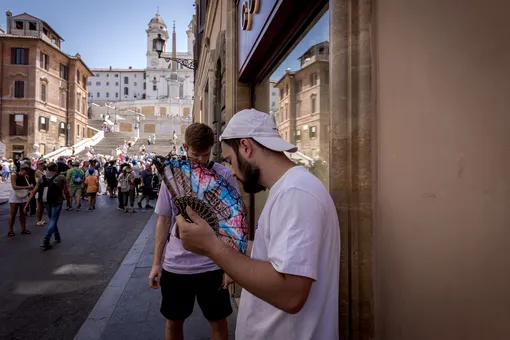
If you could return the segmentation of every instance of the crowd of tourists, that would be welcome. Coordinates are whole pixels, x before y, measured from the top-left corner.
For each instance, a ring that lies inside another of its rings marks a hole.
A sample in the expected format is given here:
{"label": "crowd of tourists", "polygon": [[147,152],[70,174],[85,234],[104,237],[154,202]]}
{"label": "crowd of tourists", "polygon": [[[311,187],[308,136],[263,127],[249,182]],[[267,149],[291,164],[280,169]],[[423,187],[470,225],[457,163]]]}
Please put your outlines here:
{"label": "crowd of tourists", "polygon": [[[57,159],[31,158],[23,158],[16,162],[4,158],[0,164],[3,183],[10,181],[12,188],[9,198],[10,210],[8,236],[12,237],[16,235],[14,227],[18,218],[21,228],[20,235],[30,235],[31,231],[27,226],[27,217],[35,217],[35,225],[48,228],[41,247],[46,250],[52,247],[50,241],[53,236],[56,243],[61,243],[61,238],[58,227],[58,220],[62,210],[75,211],[85,210],[89,212],[96,210],[98,195],[105,195],[113,199],[118,198],[117,210],[134,213],[138,209],[154,209],[150,204],[150,200],[156,198],[159,187],[159,177],[153,173],[152,159],[153,155],[149,152],[141,152],[132,156],[127,152],[122,152],[116,156],[94,155],[91,148],[83,160],[74,155],[67,157],[61,156]],[[48,221],[43,217],[46,210]]]}

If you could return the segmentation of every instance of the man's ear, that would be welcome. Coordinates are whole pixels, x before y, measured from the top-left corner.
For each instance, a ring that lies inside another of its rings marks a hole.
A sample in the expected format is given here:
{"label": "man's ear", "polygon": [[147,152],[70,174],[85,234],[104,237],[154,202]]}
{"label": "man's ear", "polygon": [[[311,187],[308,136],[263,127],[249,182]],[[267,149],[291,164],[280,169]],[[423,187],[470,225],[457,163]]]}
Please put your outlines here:
{"label": "man's ear", "polygon": [[183,147],[186,152],[188,151],[189,146],[185,143],[183,143]]}
{"label": "man's ear", "polygon": [[243,139],[240,140],[239,145],[239,152],[246,158],[248,158],[252,156],[253,155],[254,147],[252,140],[243,138]]}

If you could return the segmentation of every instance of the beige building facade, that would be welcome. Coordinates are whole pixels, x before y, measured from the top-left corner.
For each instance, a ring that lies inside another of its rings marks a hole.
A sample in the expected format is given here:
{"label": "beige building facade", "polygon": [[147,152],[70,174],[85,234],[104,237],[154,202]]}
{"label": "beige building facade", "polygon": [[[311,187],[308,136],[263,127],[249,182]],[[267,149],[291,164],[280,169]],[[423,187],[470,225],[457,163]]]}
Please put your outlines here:
{"label": "beige building facade", "polygon": [[[325,183],[336,205],[340,223],[342,247],[341,254],[330,254],[341,258],[340,299],[339,303],[341,339],[421,340],[482,339],[507,339],[510,332],[510,294],[507,288],[510,284],[508,248],[510,212],[510,162],[506,156],[510,149],[508,84],[510,47],[505,43],[510,27],[507,17],[510,4],[505,0],[461,2],[416,0],[405,4],[400,1],[357,1],[338,0],[306,2],[284,0],[247,1],[197,1],[198,26],[203,11],[203,35],[197,39],[200,68],[197,72],[194,120],[223,125],[236,111],[252,107],[269,112],[271,80],[289,84],[289,95],[281,95],[278,117],[289,103],[288,118],[279,123],[281,129],[306,152],[305,140],[296,141],[292,129],[302,117],[302,124],[320,124],[295,114],[296,123],[291,123],[291,97],[301,98],[301,109],[312,106],[309,90],[296,91],[296,82],[291,77],[313,67],[301,65],[300,56],[317,44],[327,41],[329,46],[328,58],[314,64],[327,63],[327,67],[314,66],[324,90],[317,91],[317,105],[326,120],[324,145],[319,146],[320,152],[328,155],[321,164],[327,169]],[[267,193],[246,197],[252,224],[257,221]],[[225,71],[218,67],[224,53]],[[226,121],[214,119],[214,113],[218,114]],[[211,83],[217,84],[212,96]]]}
{"label": "beige building facade", "polygon": [[14,159],[48,153],[63,146],[72,145],[87,137],[87,78],[92,74],[79,55],[71,56],[60,50],[61,37],[44,21],[25,13],[17,16],[7,11],[7,30],[5,34],[0,34],[0,44],[1,58],[0,62],[1,94],[0,110],[1,116],[1,141],[6,144],[6,156]]}

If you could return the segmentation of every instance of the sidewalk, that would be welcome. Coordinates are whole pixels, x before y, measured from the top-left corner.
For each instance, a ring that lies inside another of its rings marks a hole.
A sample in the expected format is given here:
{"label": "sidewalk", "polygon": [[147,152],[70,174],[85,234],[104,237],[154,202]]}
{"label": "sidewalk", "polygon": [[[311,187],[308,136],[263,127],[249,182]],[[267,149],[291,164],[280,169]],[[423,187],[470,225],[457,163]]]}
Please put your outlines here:
{"label": "sidewalk", "polygon": [[[151,268],[153,257],[154,232],[158,215],[153,214],[125,258],[118,270],[75,337],[74,340],[111,340],[118,339],[129,340],[164,339],[165,321],[159,310],[160,306],[161,294],[159,290],[153,290],[148,287],[148,275]],[[186,320],[184,327],[184,334],[185,340],[204,340],[210,338],[210,327],[196,304],[192,316]],[[235,311],[228,319],[230,338],[234,340],[234,334],[236,315]]]}

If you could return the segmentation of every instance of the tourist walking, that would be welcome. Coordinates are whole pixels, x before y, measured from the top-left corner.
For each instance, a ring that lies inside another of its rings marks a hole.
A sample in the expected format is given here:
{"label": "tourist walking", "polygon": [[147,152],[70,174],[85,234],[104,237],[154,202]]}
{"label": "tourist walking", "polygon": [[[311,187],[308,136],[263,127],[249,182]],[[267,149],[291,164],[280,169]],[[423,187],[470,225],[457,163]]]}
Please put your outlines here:
{"label": "tourist walking", "polygon": [[[79,167],[81,162],[77,161],[74,161],[73,166],[67,173],[68,184],[71,198],[75,200],[76,206],[76,211],[79,211],[81,207],[82,190],[84,178],[84,172]],[[72,210],[72,203],[71,201],[68,210]]]}
{"label": "tourist walking", "polygon": [[94,209],[95,209],[96,198],[99,187],[99,180],[98,176],[95,175],[95,171],[98,171],[93,168],[89,168],[88,171],[88,175],[85,179],[84,186],[85,184],[85,191],[88,198],[88,210],[90,211]]}
{"label": "tourist walking", "polygon": [[26,227],[26,218],[25,205],[28,199],[29,193],[34,187],[29,183],[28,172],[30,166],[21,161],[19,171],[11,173],[11,181],[12,189],[9,199],[10,208],[9,223],[9,229],[8,236],[10,237],[15,236],[14,227],[16,216],[19,210],[19,218],[21,226],[21,234],[25,235],[32,234]]}
{"label": "tourist walking", "polygon": [[[37,226],[43,226],[47,223],[46,222],[43,217],[44,213],[44,204],[42,200],[42,195],[38,192],[36,196],[37,206],[36,214],[37,220]],[[45,163],[42,159],[37,162],[37,168],[35,172],[35,177],[37,182],[39,182],[42,177],[45,173],[45,167],[46,169]]]}
{"label": "tourist walking", "polygon": [[48,164],[46,174],[42,176],[28,200],[25,209],[27,209],[30,202],[34,197],[37,192],[39,192],[46,207],[48,213],[49,221],[46,234],[41,247],[44,251],[53,247],[50,243],[52,235],[56,243],[61,243],[61,236],[58,227],[58,221],[62,209],[64,194],[68,202],[70,202],[70,197],[66,177],[62,175],[58,174],[58,165],[52,162]]}

